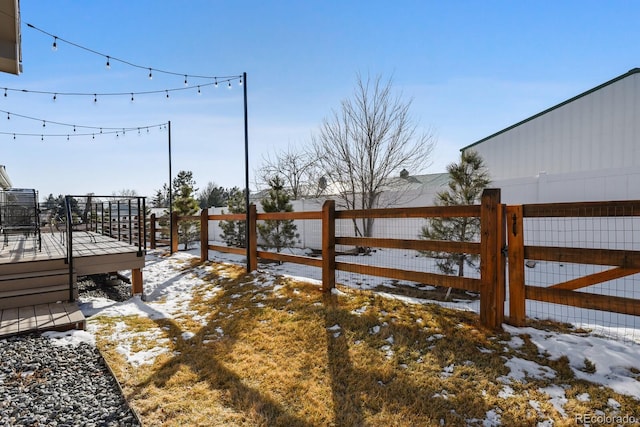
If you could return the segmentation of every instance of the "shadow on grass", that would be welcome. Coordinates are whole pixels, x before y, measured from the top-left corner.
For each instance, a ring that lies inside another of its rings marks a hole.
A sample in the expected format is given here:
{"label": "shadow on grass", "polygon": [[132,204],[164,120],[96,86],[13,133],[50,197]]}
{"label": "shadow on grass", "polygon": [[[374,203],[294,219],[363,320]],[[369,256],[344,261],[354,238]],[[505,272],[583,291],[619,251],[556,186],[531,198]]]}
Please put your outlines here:
{"label": "shadow on grass", "polygon": [[[251,419],[258,425],[299,426],[312,426],[308,422],[291,414],[281,405],[258,390],[246,385],[246,380],[223,365],[224,354],[213,354],[213,351],[203,351],[202,342],[209,336],[214,335],[221,324],[210,322],[199,330],[195,335],[185,340],[184,330],[172,319],[158,318],[153,320],[174,341],[177,352],[142,383],[136,385],[130,397],[144,394],[145,388],[151,385],[162,389],[176,375],[183,366],[188,368],[196,376],[197,381],[207,383],[210,389],[221,391],[224,396],[223,405],[231,407],[235,410],[243,413],[247,419]],[[247,328],[248,316],[243,316],[238,319],[234,318],[227,320],[222,327],[225,332],[225,345],[220,347],[230,352],[233,348],[233,344],[237,339],[232,332],[242,329],[233,325],[242,321],[242,328]],[[227,294],[231,291],[223,291],[220,300]],[[244,280],[251,280],[251,276],[245,276]],[[160,312],[157,317],[162,317]],[[231,335],[226,332],[230,331]]]}

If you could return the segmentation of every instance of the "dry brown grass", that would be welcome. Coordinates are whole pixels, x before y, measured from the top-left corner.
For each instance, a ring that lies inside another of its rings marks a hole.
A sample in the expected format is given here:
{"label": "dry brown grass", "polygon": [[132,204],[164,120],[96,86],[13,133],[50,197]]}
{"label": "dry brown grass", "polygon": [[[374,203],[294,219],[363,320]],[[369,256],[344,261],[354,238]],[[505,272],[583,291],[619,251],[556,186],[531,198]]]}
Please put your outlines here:
{"label": "dry brown grass", "polygon": [[[524,345],[516,350],[505,344],[511,336],[486,330],[478,326],[476,314],[444,309],[435,305],[414,305],[378,296],[374,293],[341,288],[337,295],[323,295],[316,286],[281,277],[272,281],[260,275],[246,275],[241,267],[206,263],[207,268],[215,267],[206,278],[207,284],[195,293],[190,309],[208,317],[205,326],[187,316],[158,320],[139,317],[112,318],[103,316],[89,321],[98,326],[97,343],[122,385],[128,400],[148,426],[372,426],[393,425],[400,426],[481,425],[488,411],[499,413],[503,425],[534,426],[542,420],[553,420],[555,426],[574,425],[574,414],[611,411],[606,401],[613,397],[626,408],[636,408],[636,401],[599,386],[575,379],[566,359],[549,360],[523,335]],[[527,382],[510,384],[512,396],[500,397],[505,385],[498,379],[509,372],[504,361],[515,355],[554,369],[558,374],[554,380],[530,378]],[[153,348],[159,336],[171,350],[158,356],[153,364],[134,367],[116,350],[122,343],[112,337],[117,327],[139,333],[153,331],[155,339],[142,335],[130,339],[132,352]],[[564,387],[568,401],[564,407],[568,417],[561,416],[540,388],[559,383]],[[592,399],[585,403],[576,397],[588,392]],[[196,335],[187,341],[181,336],[186,330]],[[182,265],[186,269],[198,267],[195,262]],[[532,408],[531,400],[540,402],[539,409]],[[222,291],[210,292],[217,285]]]}

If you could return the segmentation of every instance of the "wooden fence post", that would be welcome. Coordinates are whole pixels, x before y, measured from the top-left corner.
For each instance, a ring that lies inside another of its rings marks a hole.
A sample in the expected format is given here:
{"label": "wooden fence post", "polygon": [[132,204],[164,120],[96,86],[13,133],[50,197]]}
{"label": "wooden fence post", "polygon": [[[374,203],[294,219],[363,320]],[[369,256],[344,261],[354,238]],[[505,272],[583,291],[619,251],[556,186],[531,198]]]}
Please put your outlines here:
{"label": "wooden fence post", "polygon": [[250,272],[257,270],[257,209],[255,204],[251,204],[249,207],[249,223],[246,230],[249,234],[249,247],[247,253],[249,258],[247,263]]}
{"label": "wooden fence post", "polygon": [[150,231],[149,233],[150,249],[156,249],[156,215],[151,213],[150,218]]}
{"label": "wooden fence post", "polygon": [[171,231],[172,237],[171,239],[172,243],[170,249],[171,254],[178,251],[179,239],[178,226],[179,218],[177,212],[173,212],[171,218],[170,217],[171,223]]}
{"label": "wooden fence post", "polygon": [[204,208],[201,212],[200,217],[200,243],[201,255],[200,253],[201,262],[204,262],[208,260],[208,250],[209,240],[208,233],[209,235],[208,222],[208,208]]}
{"label": "wooden fence post", "polygon": [[504,279],[500,280],[500,276],[504,277],[504,265],[502,251],[502,239],[503,233],[500,228],[504,227],[501,214],[502,210],[500,204],[500,189],[485,189],[482,194],[481,205],[481,262],[480,266],[481,278],[480,320],[483,325],[492,329],[499,329],[504,319],[504,291],[499,289],[501,282],[504,287]]}
{"label": "wooden fence post", "polygon": [[509,323],[515,326],[524,326],[526,322],[526,303],[525,280],[524,238],[523,217],[523,205],[508,206],[506,224],[508,240],[509,288]]}
{"label": "wooden fence post", "polygon": [[322,292],[330,292],[335,288],[335,202],[332,200],[326,200],[323,205],[322,212]]}

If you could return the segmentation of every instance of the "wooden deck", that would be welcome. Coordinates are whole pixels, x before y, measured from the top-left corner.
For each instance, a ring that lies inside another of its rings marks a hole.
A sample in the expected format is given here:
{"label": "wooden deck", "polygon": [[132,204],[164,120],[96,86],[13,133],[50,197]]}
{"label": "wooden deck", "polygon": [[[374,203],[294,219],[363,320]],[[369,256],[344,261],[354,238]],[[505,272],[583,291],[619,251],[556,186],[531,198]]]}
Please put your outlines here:
{"label": "wooden deck", "polygon": [[[12,236],[0,250],[0,336],[44,330],[65,330],[79,327],[84,328],[84,317],[74,301],[77,295],[76,278],[80,276],[130,270],[137,272],[141,279],[141,270],[144,266],[144,254],[139,251],[137,246],[91,232],[82,231],[73,233],[73,269],[70,275],[67,259],[66,236],[62,233],[42,233],[42,249],[38,251],[38,242],[31,236]],[[71,279],[73,287],[69,285]]]}

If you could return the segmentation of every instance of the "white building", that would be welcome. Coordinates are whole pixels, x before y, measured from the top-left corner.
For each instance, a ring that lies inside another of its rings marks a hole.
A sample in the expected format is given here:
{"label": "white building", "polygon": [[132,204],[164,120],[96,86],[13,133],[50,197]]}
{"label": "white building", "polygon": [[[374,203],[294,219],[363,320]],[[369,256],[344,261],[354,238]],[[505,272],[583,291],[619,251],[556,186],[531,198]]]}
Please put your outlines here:
{"label": "white building", "polygon": [[626,73],[463,148],[476,150],[483,158],[490,172],[493,182],[492,186],[502,188],[502,201],[508,203],[558,202],[606,200],[640,199],[640,68],[635,68]]}

